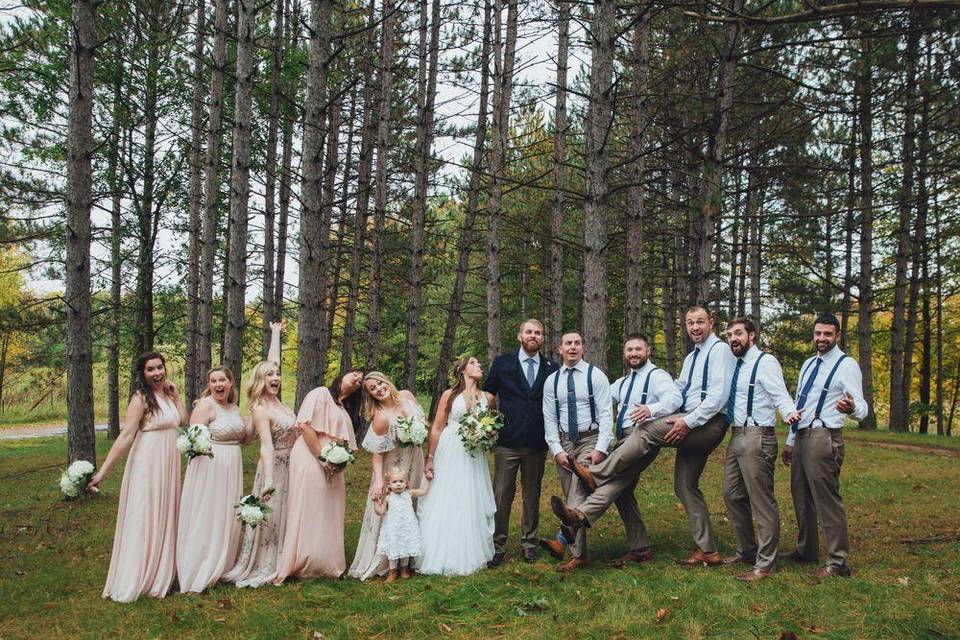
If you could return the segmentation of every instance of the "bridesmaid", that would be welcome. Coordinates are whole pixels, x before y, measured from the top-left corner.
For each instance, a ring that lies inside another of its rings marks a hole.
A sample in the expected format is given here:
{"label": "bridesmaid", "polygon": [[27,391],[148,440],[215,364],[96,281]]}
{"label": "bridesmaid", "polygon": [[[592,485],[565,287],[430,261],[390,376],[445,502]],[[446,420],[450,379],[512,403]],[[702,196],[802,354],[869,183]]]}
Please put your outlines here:
{"label": "bridesmaid", "polygon": [[[251,374],[247,389],[248,406],[252,416],[252,422],[260,441],[260,456],[252,492],[261,496],[273,509],[257,528],[244,527],[239,558],[234,566],[222,579],[239,587],[257,587],[275,580],[280,543],[284,534],[288,484],[288,467],[291,448],[298,437],[295,414],[279,400],[281,378],[279,364],[280,358],[280,335],[286,323],[271,323],[271,341],[267,360],[257,365]],[[263,495],[273,488],[272,495]]]}
{"label": "bridesmaid", "polygon": [[390,566],[387,558],[377,553],[376,549],[382,517],[375,512],[375,504],[385,494],[384,470],[399,467],[406,475],[410,489],[420,488],[424,469],[424,457],[421,447],[400,447],[395,434],[397,418],[418,415],[423,416],[423,412],[410,390],[399,391],[389,378],[382,373],[375,371],[367,374],[363,382],[363,397],[362,416],[372,422],[361,445],[372,454],[372,475],[359,539],[355,556],[349,571],[351,577],[363,580],[376,576],[386,575]]}
{"label": "bridesmaid", "polygon": [[176,446],[177,428],[186,423],[187,413],[176,387],[166,377],[165,360],[160,353],[150,352],[141,355],[136,364],[135,390],[131,396],[122,431],[111,447],[102,467],[90,480],[89,489],[97,490],[111,469],[129,449],[129,455],[122,479],[114,541],[108,574],[102,597],[121,602],[132,602],[142,595],[165,597],[175,576],[175,546],[180,488],[180,455]]}
{"label": "bridesmaid", "polygon": [[250,435],[237,405],[238,396],[233,373],[225,366],[211,368],[207,375],[208,382],[190,417],[191,424],[206,424],[210,430],[213,457],[199,456],[189,462],[185,476],[181,498],[177,539],[177,573],[181,592],[202,592],[217,583],[226,571],[235,565],[242,528],[235,514],[235,506],[242,496],[243,478],[240,446]]}
{"label": "bridesmaid", "polygon": [[356,450],[354,430],[359,404],[358,392],[363,378],[362,372],[352,370],[342,374],[328,387],[319,387],[309,392],[301,404],[297,418],[297,425],[301,433],[290,453],[288,494],[284,530],[274,584],[280,584],[288,577],[304,578],[323,577],[339,578],[346,569],[344,549],[344,526],[346,493],[344,476],[340,469],[322,462],[318,458],[323,446],[332,440],[345,440],[350,449]]}

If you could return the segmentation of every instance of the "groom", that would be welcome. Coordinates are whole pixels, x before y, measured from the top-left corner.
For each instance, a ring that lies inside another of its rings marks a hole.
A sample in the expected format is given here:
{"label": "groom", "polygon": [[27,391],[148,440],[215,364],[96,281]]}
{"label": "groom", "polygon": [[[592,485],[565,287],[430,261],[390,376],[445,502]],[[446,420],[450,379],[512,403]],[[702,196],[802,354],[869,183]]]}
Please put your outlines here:
{"label": "groom", "polygon": [[521,324],[517,337],[521,349],[503,354],[494,359],[482,390],[497,396],[497,405],[505,420],[494,454],[494,491],[496,506],[494,541],[495,553],[488,566],[497,567],[504,561],[512,504],[515,496],[517,474],[520,474],[523,507],[521,525],[521,544],[525,562],[532,563],[536,557],[541,482],[544,471],[546,448],[542,407],[543,388],[546,377],[558,369],[558,364],[539,353],[544,339],[544,326],[538,319],[528,319]]}

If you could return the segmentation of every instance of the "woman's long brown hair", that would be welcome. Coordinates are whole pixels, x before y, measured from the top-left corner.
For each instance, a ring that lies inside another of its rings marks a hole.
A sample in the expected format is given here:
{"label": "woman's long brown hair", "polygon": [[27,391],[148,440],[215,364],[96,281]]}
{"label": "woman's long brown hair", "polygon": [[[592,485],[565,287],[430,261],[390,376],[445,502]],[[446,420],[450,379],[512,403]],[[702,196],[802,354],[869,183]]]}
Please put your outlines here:
{"label": "woman's long brown hair", "polygon": [[152,351],[142,354],[138,359],[135,366],[136,378],[130,398],[137,393],[141,394],[147,406],[147,413],[154,414],[159,412],[159,404],[152,386],[146,378],[145,373],[145,366],[148,361],[155,359],[159,359],[163,364],[166,370],[166,364],[164,356],[158,352]]}

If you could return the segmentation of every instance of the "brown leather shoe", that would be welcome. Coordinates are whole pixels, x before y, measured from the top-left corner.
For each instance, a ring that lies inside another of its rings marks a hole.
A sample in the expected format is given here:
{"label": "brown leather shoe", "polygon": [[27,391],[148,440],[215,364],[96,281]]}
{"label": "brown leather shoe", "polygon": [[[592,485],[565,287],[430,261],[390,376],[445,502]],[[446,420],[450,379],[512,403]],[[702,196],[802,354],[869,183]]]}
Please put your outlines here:
{"label": "brown leather shoe", "polygon": [[746,564],[752,566],[755,564],[755,557],[747,556],[742,555],[738,553],[736,555],[723,558],[722,562],[724,565],[737,564]]}
{"label": "brown leather shoe", "polygon": [[631,563],[641,564],[652,561],[653,557],[652,547],[646,547],[630,551],[621,557],[611,562],[610,565],[616,567],[624,567]]}
{"label": "brown leather shoe", "polygon": [[815,559],[810,559],[802,555],[798,549],[795,549],[787,555],[786,558],[789,561],[800,564],[810,564],[815,562]]}
{"label": "brown leather shoe", "polygon": [[829,565],[819,569],[814,576],[819,579],[825,579],[829,577],[851,577],[851,572],[848,566],[844,565],[840,566]]}
{"label": "brown leather shoe", "polygon": [[556,496],[552,496],[550,501],[552,511],[569,530],[572,537],[576,537],[579,530],[583,525],[580,513],[574,510],[568,508],[560,498]]}
{"label": "brown leather shoe", "polygon": [[717,566],[723,563],[719,552],[705,553],[698,548],[694,550],[694,551],[690,557],[680,562],[680,564],[688,567],[705,566]]}
{"label": "brown leather shoe", "polygon": [[536,549],[532,548],[524,548],[522,552],[523,557],[524,561],[528,564],[533,564],[536,560],[537,554]]}
{"label": "brown leather shoe", "polygon": [[495,568],[499,566],[504,563],[505,557],[505,552],[496,552],[490,561],[487,562],[487,568]]}
{"label": "brown leather shoe", "polygon": [[772,573],[770,570],[760,569],[754,569],[746,573],[737,577],[738,580],[745,582],[755,582],[767,577]]}
{"label": "brown leather shoe", "polygon": [[558,560],[563,560],[565,555],[566,547],[558,539],[545,539],[541,538],[539,541],[539,546],[546,551],[549,555]]}
{"label": "brown leather shoe", "polygon": [[588,562],[586,560],[574,557],[567,562],[557,566],[555,571],[562,572],[571,572],[576,570],[581,567],[585,566]]}
{"label": "brown leather shoe", "polygon": [[588,468],[586,466],[572,460],[571,469],[572,471],[585,486],[589,492],[595,491],[597,487],[597,484]]}

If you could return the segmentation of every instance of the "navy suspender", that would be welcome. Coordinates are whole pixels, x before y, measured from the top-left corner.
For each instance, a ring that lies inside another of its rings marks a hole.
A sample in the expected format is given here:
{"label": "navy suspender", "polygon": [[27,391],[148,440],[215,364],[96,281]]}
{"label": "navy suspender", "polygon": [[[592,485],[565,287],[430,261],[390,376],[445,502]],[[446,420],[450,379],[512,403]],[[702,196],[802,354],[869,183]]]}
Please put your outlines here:
{"label": "navy suspender", "polygon": [[[587,383],[591,417],[591,424],[597,424],[595,399],[592,378],[592,372],[595,366],[591,363],[588,367],[587,378]],[[559,376],[562,370],[558,369],[555,376],[554,383],[554,389],[556,413],[558,426],[562,429],[562,425],[560,422],[560,405],[558,393]]]}
{"label": "navy suspender", "polygon": [[847,356],[845,354],[840,357],[831,370],[824,384],[815,412],[813,421],[811,423],[811,428],[815,421],[820,419],[820,415],[824,405],[827,394],[835,374],[841,364]]}
{"label": "navy suspender", "polygon": [[648,393],[650,381],[652,374],[656,371],[660,369],[654,366],[651,370],[646,377],[642,391],[642,395],[641,397],[640,404],[646,404]]}
{"label": "navy suspender", "polygon": [[756,380],[759,365],[761,360],[767,354],[761,351],[752,369],[750,380],[748,388],[747,408],[744,426],[748,426],[748,422],[752,417],[752,413]]}
{"label": "navy suspender", "polygon": [[[709,371],[709,361],[712,349],[722,342],[718,340],[707,352],[706,359],[704,363],[704,367],[701,385],[700,396],[701,403],[705,398],[707,394],[707,390]],[[693,374],[692,367],[690,374],[691,378]]]}

